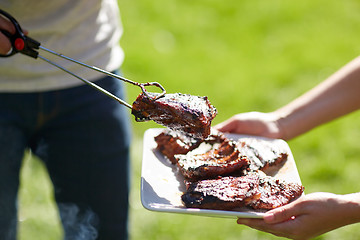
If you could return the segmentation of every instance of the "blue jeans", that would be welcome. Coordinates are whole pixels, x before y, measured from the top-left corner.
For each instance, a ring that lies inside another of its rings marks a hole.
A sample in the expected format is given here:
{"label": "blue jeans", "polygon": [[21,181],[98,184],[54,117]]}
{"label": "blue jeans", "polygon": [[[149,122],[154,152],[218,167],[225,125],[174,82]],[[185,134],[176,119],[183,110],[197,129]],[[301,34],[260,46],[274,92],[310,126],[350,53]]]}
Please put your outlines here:
{"label": "blue jeans", "polygon": [[[47,168],[54,187],[54,192],[65,234],[65,239],[75,239],[82,234],[87,239],[127,239],[128,194],[129,190],[129,150],[131,130],[129,119],[130,110],[107,96],[86,85],[63,90],[34,93],[0,93],[0,239],[16,239],[17,210],[16,206],[19,183],[19,172],[25,149],[29,149],[42,160]],[[95,82],[124,100],[124,92],[121,81],[106,77]]]}

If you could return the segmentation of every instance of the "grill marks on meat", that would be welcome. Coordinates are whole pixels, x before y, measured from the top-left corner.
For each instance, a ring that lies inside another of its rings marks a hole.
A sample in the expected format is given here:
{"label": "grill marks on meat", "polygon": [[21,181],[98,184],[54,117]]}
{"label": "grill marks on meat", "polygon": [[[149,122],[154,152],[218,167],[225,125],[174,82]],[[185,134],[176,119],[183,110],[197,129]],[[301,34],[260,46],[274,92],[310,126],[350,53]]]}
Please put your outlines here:
{"label": "grill marks on meat", "polygon": [[174,164],[178,163],[174,156],[177,154],[186,154],[191,151],[199,147],[199,145],[203,143],[211,145],[225,141],[226,137],[222,134],[211,134],[205,139],[195,139],[185,135],[176,133],[176,132],[169,130],[165,130],[155,137],[155,141],[157,145],[156,149],[158,150],[165,156]]}
{"label": "grill marks on meat", "polygon": [[286,150],[272,144],[264,140],[256,139],[251,139],[250,138],[238,141],[238,148],[243,155],[247,156],[250,161],[249,169],[253,171],[260,170],[264,171],[270,167],[274,166],[278,166],[284,163],[288,159],[288,154]]}
{"label": "grill marks on meat", "polygon": [[304,188],[302,185],[294,183],[287,183],[283,181],[268,176],[264,176],[259,179],[259,191],[261,195],[258,201],[255,202],[250,206],[255,209],[271,209],[279,207],[284,205],[301,196],[304,190]]}
{"label": "grill marks on meat", "polygon": [[201,179],[212,178],[227,175],[243,169],[249,165],[247,158],[240,154],[240,152],[237,148],[237,143],[226,138],[224,134],[218,133],[209,135],[205,140],[194,139],[169,131],[165,131],[154,138],[157,143],[157,149],[167,157],[173,164],[177,164],[178,168],[184,177],[193,181]]}
{"label": "grill marks on meat", "polygon": [[144,93],[141,93],[132,105],[132,114],[136,116],[136,121],[151,120],[170,129],[195,138],[205,139],[210,133],[211,122],[218,112],[215,107],[211,105],[207,97],[202,97],[179,93],[171,94],[166,94],[164,96],[154,100],[159,94],[155,93],[148,93],[151,98],[147,97]]}
{"label": "grill marks on meat", "polygon": [[165,156],[174,164],[177,162],[174,156],[174,155],[179,154],[185,154],[192,150],[196,148],[203,142],[198,139],[196,139],[190,138],[184,135],[178,134],[176,132],[170,131],[164,131],[154,138],[157,144],[157,148],[156,149],[158,150]]}
{"label": "grill marks on meat", "polygon": [[[157,149],[169,159],[173,164],[177,164],[182,174],[189,179],[196,180],[215,177],[219,175],[224,176],[235,172],[237,173],[246,168],[251,171],[261,170],[264,171],[269,167],[283,164],[287,160],[288,154],[285,150],[271,144],[264,140],[254,139],[248,138],[240,140],[236,143],[229,139],[223,134],[219,132],[215,132],[211,134],[205,139],[194,139],[184,135],[167,130],[154,137],[157,144]],[[199,151],[199,149],[210,149],[206,151]]]}
{"label": "grill marks on meat", "polygon": [[219,176],[225,176],[235,172],[241,170],[249,165],[248,159],[240,154],[240,151],[236,147],[236,142],[227,139],[221,142],[219,146],[212,149],[204,153],[198,154],[175,155],[176,162],[179,169],[185,178],[192,181],[201,179],[212,178]]}
{"label": "grill marks on meat", "polygon": [[220,179],[204,180],[192,183],[188,183],[186,193],[182,195],[182,200],[186,207],[195,208],[217,209],[228,210],[245,206],[253,202],[258,200],[260,196],[258,188],[259,182],[257,175],[252,174],[241,177],[224,177]]}
{"label": "grill marks on meat", "polygon": [[197,182],[189,183],[187,187],[187,191],[182,196],[182,200],[185,206],[191,208],[199,208],[225,210],[230,210],[235,208],[248,207],[256,209],[264,209],[269,210],[286,204],[302,195],[304,189],[301,185],[293,183],[287,183],[283,181],[277,180],[272,177],[266,176],[261,176],[253,171],[247,175],[239,177],[223,177],[218,179],[206,180],[202,180]]}

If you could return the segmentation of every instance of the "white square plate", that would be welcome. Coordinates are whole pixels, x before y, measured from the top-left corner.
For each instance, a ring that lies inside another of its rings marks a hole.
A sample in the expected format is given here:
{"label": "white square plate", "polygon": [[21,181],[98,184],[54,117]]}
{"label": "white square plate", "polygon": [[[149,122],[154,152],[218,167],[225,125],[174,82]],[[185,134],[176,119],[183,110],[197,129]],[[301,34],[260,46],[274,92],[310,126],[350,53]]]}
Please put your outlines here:
{"label": "white square plate", "polygon": [[[178,172],[177,168],[156,149],[157,144],[153,138],[162,132],[165,128],[153,128],[147,130],[144,135],[143,144],[143,152],[141,180],[141,201],[143,206],[147,209],[153,211],[176,213],[191,214],[218,217],[226,217],[257,218],[261,218],[264,212],[247,208],[243,208],[233,211],[190,208],[186,208],[181,201],[181,197],[185,190],[184,177]],[[227,137],[237,140],[243,138],[256,138],[264,140],[285,149],[288,154],[288,160],[280,167],[269,169],[266,173],[279,179],[301,184],[301,182],[293,156],[288,145],[285,141],[278,139],[270,139],[244,135],[228,134]]]}

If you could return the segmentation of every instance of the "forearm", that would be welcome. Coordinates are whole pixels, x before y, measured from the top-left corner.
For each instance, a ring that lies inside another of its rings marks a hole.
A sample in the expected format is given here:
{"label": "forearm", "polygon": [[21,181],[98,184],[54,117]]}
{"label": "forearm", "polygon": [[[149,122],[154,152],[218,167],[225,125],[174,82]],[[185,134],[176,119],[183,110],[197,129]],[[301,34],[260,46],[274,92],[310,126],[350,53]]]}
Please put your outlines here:
{"label": "forearm", "polygon": [[314,88],[285,106],[272,113],[279,117],[278,123],[282,132],[282,138],[288,140],[308,131],[317,126],[354,111],[360,108],[360,58],[357,58],[331,76],[326,80]]}
{"label": "forearm", "polygon": [[360,193],[355,193],[351,194],[343,195],[343,199],[345,203],[344,211],[343,211],[347,217],[347,220],[343,220],[348,222],[347,223],[347,224],[351,224],[360,222]]}

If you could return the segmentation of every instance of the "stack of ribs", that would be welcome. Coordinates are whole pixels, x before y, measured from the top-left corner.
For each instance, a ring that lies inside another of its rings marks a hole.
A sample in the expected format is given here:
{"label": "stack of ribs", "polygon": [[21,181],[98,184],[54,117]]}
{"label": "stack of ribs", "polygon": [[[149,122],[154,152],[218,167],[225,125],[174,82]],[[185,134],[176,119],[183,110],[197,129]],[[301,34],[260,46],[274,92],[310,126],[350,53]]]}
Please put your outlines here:
{"label": "stack of ribs", "polygon": [[195,139],[166,129],[154,138],[159,151],[176,166],[179,171],[185,178],[186,191],[182,196],[182,201],[186,207],[228,210],[244,207],[249,207],[253,209],[272,209],[286,204],[302,195],[304,188],[302,185],[295,183],[289,183],[267,175],[263,172],[270,167],[282,166],[288,157],[287,151],[264,140],[251,138],[241,139],[237,141],[229,139],[222,133],[213,131],[206,139]]}
{"label": "stack of ribs", "polygon": [[172,130],[196,139],[205,139],[210,133],[211,123],[217,113],[217,111],[215,107],[211,105],[207,97],[202,97],[178,93],[170,94],[166,94],[158,99],[159,94],[155,93],[146,93],[148,94],[141,93],[134,102],[132,106],[132,113],[135,117],[135,121],[142,121],[151,120]]}

